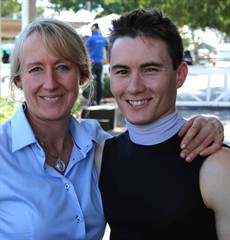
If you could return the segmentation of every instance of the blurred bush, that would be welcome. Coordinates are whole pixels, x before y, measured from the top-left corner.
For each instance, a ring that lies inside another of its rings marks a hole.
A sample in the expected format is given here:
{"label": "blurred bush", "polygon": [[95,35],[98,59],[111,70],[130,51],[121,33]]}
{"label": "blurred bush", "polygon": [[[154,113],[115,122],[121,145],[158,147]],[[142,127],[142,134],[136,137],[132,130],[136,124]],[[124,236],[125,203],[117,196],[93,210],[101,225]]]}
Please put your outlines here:
{"label": "blurred bush", "polygon": [[[2,123],[11,118],[12,116],[20,105],[21,104],[20,102],[16,102],[13,100],[9,98],[5,97],[6,98],[0,98],[0,123]],[[75,103],[71,111],[71,114],[75,116],[76,116],[81,107],[81,102],[79,98],[78,98]]]}
{"label": "blurred bush", "polygon": [[0,101],[0,123],[4,122],[12,117],[12,116],[18,107],[21,103],[16,102],[9,98],[2,98],[1,96]]}

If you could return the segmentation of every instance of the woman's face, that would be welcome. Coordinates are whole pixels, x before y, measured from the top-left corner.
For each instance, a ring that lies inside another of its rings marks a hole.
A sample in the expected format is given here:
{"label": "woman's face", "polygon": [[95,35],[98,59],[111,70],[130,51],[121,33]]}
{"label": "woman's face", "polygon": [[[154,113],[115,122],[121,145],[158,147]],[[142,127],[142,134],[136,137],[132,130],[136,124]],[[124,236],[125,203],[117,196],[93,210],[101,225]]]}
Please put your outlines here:
{"label": "woman's face", "polygon": [[39,34],[37,33],[33,33],[24,41],[24,49],[22,57],[20,79],[17,83],[17,86],[23,89],[27,105],[27,115],[33,118],[48,121],[52,121],[61,119],[67,117],[69,117],[71,109],[78,97],[79,89],[79,83],[81,78],[81,74],[78,65],[50,52],[43,44]]}

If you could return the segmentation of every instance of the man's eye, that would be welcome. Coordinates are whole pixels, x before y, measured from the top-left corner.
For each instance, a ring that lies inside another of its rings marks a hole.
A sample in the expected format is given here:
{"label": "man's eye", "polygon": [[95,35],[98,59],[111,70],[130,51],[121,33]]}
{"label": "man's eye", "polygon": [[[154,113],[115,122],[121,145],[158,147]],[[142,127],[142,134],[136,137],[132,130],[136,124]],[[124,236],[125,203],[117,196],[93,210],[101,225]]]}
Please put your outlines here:
{"label": "man's eye", "polygon": [[149,72],[156,72],[160,70],[157,68],[148,68],[144,71]]}
{"label": "man's eye", "polygon": [[126,70],[120,70],[115,73],[117,74],[124,75],[128,73],[128,71]]}

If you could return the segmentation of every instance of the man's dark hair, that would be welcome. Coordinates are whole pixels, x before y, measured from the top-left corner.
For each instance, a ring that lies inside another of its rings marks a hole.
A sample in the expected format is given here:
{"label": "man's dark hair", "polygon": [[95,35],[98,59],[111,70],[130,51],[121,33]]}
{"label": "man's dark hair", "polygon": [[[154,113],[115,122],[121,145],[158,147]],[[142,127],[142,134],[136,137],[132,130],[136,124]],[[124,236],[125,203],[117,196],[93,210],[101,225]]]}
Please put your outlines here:
{"label": "man's dark hair", "polygon": [[183,60],[183,42],[176,25],[172,21],[169,17],[164,17],[161,11],[157,9],[143,10],[145,9],[137,9],[127,13],[123,15],[118,19],[112,21],[112,26],[109,38],[109,54],[114,43],[117,38],[124,37],[129,37],[133,38],[140,37],[144,37],[157,38],[162,40],[166,43],[168,50],[170,56],[172,60],[174,71],[180,65]]}
{"label": "man's dark hair", "polygon": [[91,28],[93,30],[98,30],[99,28],[99,27],[98,23],[94,23]]}

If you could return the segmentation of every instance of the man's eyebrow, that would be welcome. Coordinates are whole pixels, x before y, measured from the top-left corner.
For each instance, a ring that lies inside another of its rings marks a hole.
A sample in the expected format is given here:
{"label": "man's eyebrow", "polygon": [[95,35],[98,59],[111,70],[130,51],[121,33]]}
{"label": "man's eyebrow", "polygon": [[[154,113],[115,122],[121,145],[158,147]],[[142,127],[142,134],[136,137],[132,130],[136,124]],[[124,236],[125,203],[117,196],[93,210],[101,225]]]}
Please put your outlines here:
{"label": "man's eyebrow", "polygon": [[142,68],[152,66],[158,67],[162,68],[163,66],[164,65],[158,62],[150,61],[152,62],[148,62],[141,64],[140,68],[141,67]]}
{"label": "man's eyebrow", "polygon": [[[151,67],[149,66],[161,68],[165,67],[162,65],[164,64],[162,64],[158,62],[150,61],[152,62],[147,62],[140,65],[140,68]],[[128,69],[130,68],[126,65],[121,64],[118,64],[111,66],[111,70],[122,69]]]}
{"label": "man's eyebrow", "polygon": [[122,68],[123,69],[129,69],[129,67],[125,65],[121,64],[118,64],[114,65],[110,68],[113,70]]}

